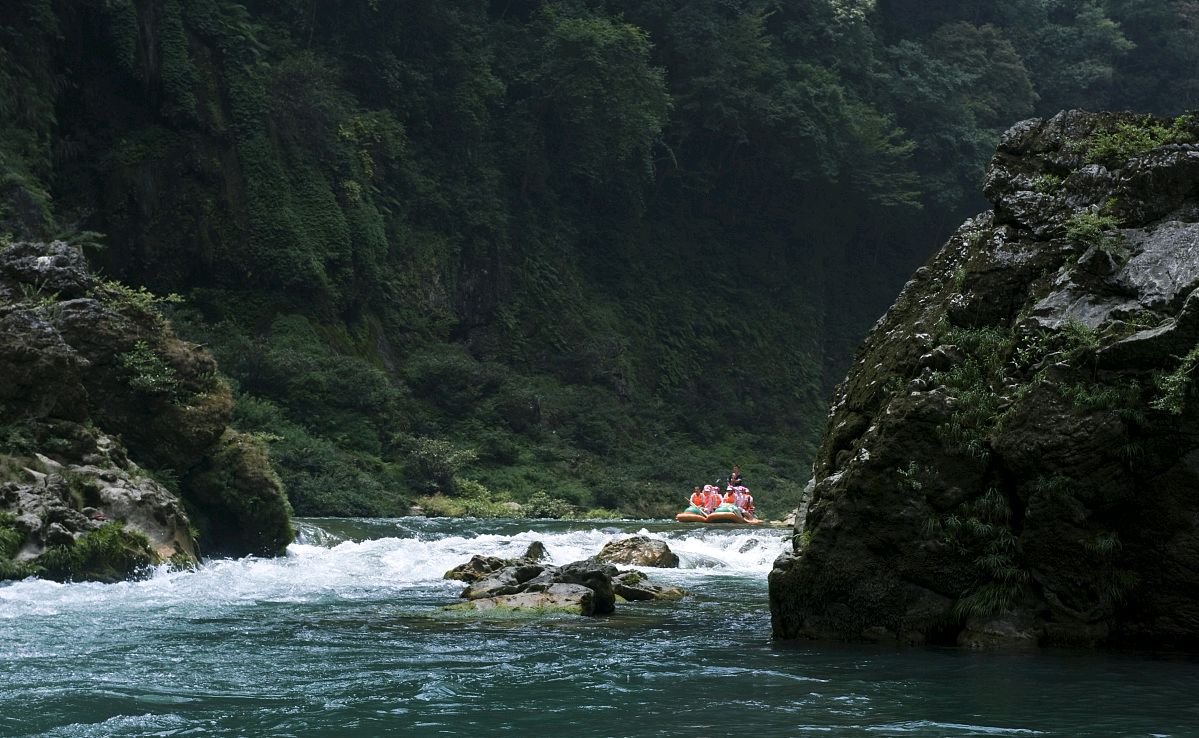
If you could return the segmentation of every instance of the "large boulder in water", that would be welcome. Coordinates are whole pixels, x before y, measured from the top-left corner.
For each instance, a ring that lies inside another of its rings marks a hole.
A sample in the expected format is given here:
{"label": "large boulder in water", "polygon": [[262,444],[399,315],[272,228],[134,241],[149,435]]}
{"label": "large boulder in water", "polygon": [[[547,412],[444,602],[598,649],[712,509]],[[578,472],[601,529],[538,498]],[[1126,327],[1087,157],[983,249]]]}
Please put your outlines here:
{"label": "large boulder in water", "polygon": [[528,559],[508,560],[475,555],[470,561],[447,572],[446,577],[452,579],[475,578],[459,595],[473,602],[484,602],[477,606],[463,604],[448,607],[456,610],[505,608],[537,611],[542,600],[534,596],[547,593],[557,596],[577,591],[562,589],[567,586],[586,589],[590,593],[580,614],[606,615],[614,612],[618,594],[626,600],[657,600],[672,601],[682,598],[685,593],[677,588],[660,586],[649,582],[643,573],[636,571],[620,571],[615,566],[590,559],[574,562],[560,567],[538,563]]}
{"label": "large boulder in water", "polygon": [[777,638],[825,637],[993,647],[1008,644],[1171,646],[1199,649],[1199,408],[1194,387],[1199,348],[1199,119],[1160,120],[1137,116],[1072,112],[1020,123],[1004,135],[987,172],[985,192],[995,209],[970,219],[915,276],[865,340],[848,375],[835,392],[792,551],[779,559],[769,579],[773,629]]}
{"label": "large boulder in water", "polygon": [[668,545],[663,541],[651,539],[645,536],[635,536],[607,543],[595,557],[598,561],[616,564],[664,568],[677,568],[679,564],[679,557],[671,551]]}
{"label": "large boulder in water", "polygon": [[590,560],[584,560],[570,563],[558,569],[555,574],[556,583],[578,584],[593,590],[595,594],[594,613],[598,615],[611,614],[615,609],[615,594],[612,579],[618,572],[615,567]]}

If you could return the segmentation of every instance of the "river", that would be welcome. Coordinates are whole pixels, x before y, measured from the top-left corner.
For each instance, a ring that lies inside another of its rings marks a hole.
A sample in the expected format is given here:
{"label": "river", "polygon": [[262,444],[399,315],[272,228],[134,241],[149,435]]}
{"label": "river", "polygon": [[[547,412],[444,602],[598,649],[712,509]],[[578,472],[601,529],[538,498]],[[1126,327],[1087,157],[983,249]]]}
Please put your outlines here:
{"label": "river", "polygon": [[[0,585],[0,736],[691,736],[1199,736],[1199,661],[1188,657],[1050,651],[1019,655],[853,645],[771,643],[765,574],[784,543],[779,529],[688,528],[672,523],[403,519],[389,520],[305,520],[287,558],[214,561],[194,572],[158,572],[144,581],[116,584],[62,584],[33,580]],[[607,541],[640,531],[665,540],[682,560],[678,570],[652,570],[652,578],[692,592],[682,603],[622,603],[611,618],[488,619],[440,610],[455,601],[462,584],[441,579],[442,572],[478,553],[518,557],[533,540],[541,540],[557,565],[592,555]]]}

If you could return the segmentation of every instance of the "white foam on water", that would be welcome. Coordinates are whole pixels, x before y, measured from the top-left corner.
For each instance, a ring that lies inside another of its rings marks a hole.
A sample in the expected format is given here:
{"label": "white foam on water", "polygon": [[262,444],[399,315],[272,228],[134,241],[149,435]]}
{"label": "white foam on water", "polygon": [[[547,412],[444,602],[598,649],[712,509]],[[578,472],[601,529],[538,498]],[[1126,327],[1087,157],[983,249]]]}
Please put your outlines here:
{"label": "white foam on water", "polygon": [[[447,535],[429,540],[413,537],[386,537],[361,541],[341,540],[311,524],[304,524],[302,541],[289,545],[286,556],[275,559],[249,558],[211,561],[193,572],[173,572],[162,566],[147,580],[106,585],[93,583],[64,584],[32,579],[0,587],[0,619],[114,608],[136,610],[181,607],[193,613],[199,603],[206,610],[261,602],[298,603],[335,599],[376,599],[416,587],[432,590],[456,590],[462,584],[442,579],[444,573],[476,554],[509,558],[520,557],[534,540],[544,543],[552,564],[560,565],[594,556],[606,543],[633,535],[616,528],[594,528],[564,532],[526,531],[510,535]],[[636,534],[665,541],[681,559],[677,577],[765,575],[786,544],[777,530],[746,529],[722,530],[696,528],[683,531],[653,532],[643,529]]]}

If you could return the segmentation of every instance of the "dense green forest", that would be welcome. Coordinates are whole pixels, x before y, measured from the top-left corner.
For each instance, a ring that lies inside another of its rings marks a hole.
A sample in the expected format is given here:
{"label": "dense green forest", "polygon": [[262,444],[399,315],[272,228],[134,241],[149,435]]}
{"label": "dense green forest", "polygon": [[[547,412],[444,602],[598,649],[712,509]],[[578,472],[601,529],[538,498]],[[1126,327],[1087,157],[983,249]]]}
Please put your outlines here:
{"label": "dense green forest", "polygon": [[266,440],[298,514],[395,515],[418,498],[431,511],[485,513],[517,500],[531,513],[607,507],[631,514],[661,514],[677,507],[685,490],[741,464],[766,513],[779,514],[796,500],[826,415],[826,396],[849,362],[854,347],[909,275],[963,217],[982,207],[978,181],[999,133],[1016,120],[1072,107],[1133,109],[1165,114],[1199,106],[1199,4],[1190,0],[243,0],[9,0],[0,20],[0,239],[63,238],[80,243],[98,266],[115,277],[183,298],[166,305],[179,333],[212,349],[237,391],[236,423]]}

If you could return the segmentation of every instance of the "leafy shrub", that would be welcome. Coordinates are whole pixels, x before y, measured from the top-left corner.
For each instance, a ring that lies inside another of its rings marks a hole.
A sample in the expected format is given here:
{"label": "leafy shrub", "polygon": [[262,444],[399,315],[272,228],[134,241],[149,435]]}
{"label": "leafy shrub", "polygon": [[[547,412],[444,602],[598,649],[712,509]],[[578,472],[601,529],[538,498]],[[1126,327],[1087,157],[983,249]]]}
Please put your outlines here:
{"label": "leafy shrub", "polygon": [[1190,350],[1174,370],[1168,373],[1160,372],[1155,375],[1154,382],[1160,394],[1150,403],[1151,407],[1176,415],[1182,414],[1194,389],[1194,371],[1199,362],[1199,344]]}
{"label": "leafy shrub", "polygon": [[128,383],[131,388],[137,391],[174,400],[177,395],[179,388],[175,370],[164,362],[162,358],[144,341],[138,341],[130,351],[120,355],[119,360],[122,366],[129,374]]}
{"label": "leafy shrub", "polygon": [[19,549],[24,537],[15,527],[15,519],[10,513],[0,513],[0,559],[13,558]]}
{"label": "leafy shrub", "polygon": [[1121,223],[1114,215],[1083,211],[1073,215],[1066,223],[1066,236],[1070,240],[1083,245],[1095,246],[1109,253],[1115,252],[1123,242],[1123,238],[1118,234],[1117,230]]}
{"label": "leafy shrub", "polygon": [[1050,173],[1042,173],[1033,180],[1033,190],[1041,194],[1051,194],[1059,189],[1063,181],[1060,176]]}
{"label": "leafy shrub", "polygon": [[420,476],[418,484],[430,485],[448,493],[456,492],[456,479],[461,471],[477,460],[477,453],[472,449],[461,448],[446,440],[424,437],[413,438],[411,449],[411,455],[416,471]]}
{"label": "leafy shrub", "polygon": [[173,293],[162,296],[155,295],[144,287],[133,288],[115,280],[105,280],[96,284],[90,292],[91,296],[120,312],[129,316],[140,322],[145,322],[155,327],[162,327],[165,322],[161,310],[164,305],[182,303],[183,297]]}
{"label": "leafy shrub", "polygon": [[1092,162],[1101,163],[1110,168],[1121,165],[1129,159],[1163,145],[1171,143],[1180,143],[1193,140],[1188,128],[1190,121],[1189,116],[1181,116],[1166,126],[1146,120],[1140,123],[1120,123],[1113,130],[1096,133],[1085,142],[1087,160]]}
{"label": "leafy shrub", "polygon": [[554,497],[543,491],[537,491],[522,505],[522,509],[526,517],[533,518],[565,518],[570,516],[573,508],[567,501]]}

